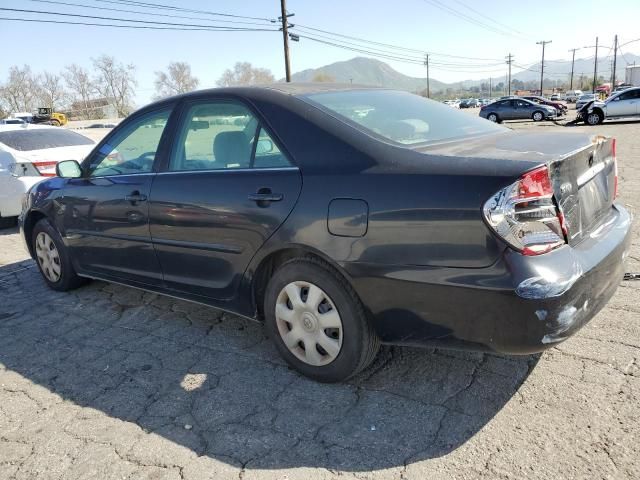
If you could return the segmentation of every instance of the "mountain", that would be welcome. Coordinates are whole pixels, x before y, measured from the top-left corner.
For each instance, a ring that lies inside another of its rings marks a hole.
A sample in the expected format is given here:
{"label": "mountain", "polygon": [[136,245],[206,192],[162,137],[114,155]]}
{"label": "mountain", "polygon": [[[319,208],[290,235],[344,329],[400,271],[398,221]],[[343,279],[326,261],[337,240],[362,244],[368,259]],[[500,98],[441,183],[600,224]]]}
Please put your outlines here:
{"label": "mountain", "polygon": [[[311,82],[317,74],[331,77],[332,81],[343,83],[352,83],[356,84],[388,87],[415,92],[424,90],[427,86],[427,79],[407,76],[395,70],[387,64],[376,59],[361,57],[356,57],[350,60],[338,62],[315,69],[307,69],[292,75],[292,81],[305,82]],[[448,85],[430,78],[430,90],[435,91],[443,89]]]}
{"label": "mountain", "polygon": [[[318,75],[329,77],[335,82],[389,87],[414,92],[422,91],[426,88],[427,82],[426,78],[413,77],[402,74],[380,60],[363,57],[356,57],[350,60],[333,63],[319,68],[303,70],[292,75],[292,81],[310,82]],[[545,64],[545,79],[567,81],[571,71],[571,60],[547,60]],[[489,81],[488,78],[477,80],[466,80],[450,83],[446,83],[430,78],[430,88],[433,93],[450,88],[454,90],[465,89],[478,86]],[[574,80],[582,74],[586,80],[593,77],[593,59],[576,59],[574,67]],[[540,63],[528,66],[528,69],[513,74],[512,78],[523,82],[540,80]],[[623,57],[618,57],[616,78],[624,81],[625,65],[635,63],[640,64],[640,56],[626,53]],[[598,61],[598,76],[610,77],[611,72],[611,57],[605,57]],[[505,74],[499,75],[493,78],[494,85],[499,82],[504,82],[506,71],[505,64]]]}

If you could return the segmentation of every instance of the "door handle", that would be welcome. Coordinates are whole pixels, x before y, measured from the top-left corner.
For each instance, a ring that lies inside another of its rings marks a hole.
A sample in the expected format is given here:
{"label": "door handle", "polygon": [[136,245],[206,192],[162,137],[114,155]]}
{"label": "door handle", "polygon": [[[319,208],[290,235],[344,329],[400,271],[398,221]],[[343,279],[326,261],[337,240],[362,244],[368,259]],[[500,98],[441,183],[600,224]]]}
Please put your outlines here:
{"label": "door handle", "polygon": [[269,203],[283,200],[283,194],[279,193],[273,193],[270,188],[261,188],[255,193],[247,195],[250,201],[254,201],[260,206],[268,206]]}
{"label": "door handle", "polygon": [[143,202],[147,200],[147,196],[137,191],[135,191],[128,195],[125,196],[125,200],[130,202],[134,204],[137,202]]}

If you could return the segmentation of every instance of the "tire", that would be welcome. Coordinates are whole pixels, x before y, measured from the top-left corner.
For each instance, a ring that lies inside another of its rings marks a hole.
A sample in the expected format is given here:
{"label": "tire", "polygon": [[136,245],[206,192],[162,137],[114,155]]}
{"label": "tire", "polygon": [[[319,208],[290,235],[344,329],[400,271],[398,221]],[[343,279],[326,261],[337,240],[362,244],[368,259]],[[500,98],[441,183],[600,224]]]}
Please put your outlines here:
{"label": "tire", "polygon": [[[281,356],[298,372],[317,381],[330,383],[343,381],[359,373],[373,361],[379,349],[379,340],[356,293],[348,282],[323,261],[310,257],[292,259],[277,269],[269,282],[265,293],[264,308],[266,329]],[[316,306],[308,302],[314,303],[312,297],[321,300]],[[289,337],[290,347],[285,342],[285,337]]]}
{"label": "tire", "polygon": [[495,123],[500,123],[499,117],[494,113],[490,113],[487,117],[488,120]]}
{"label": "tire", "polygon": [[66,291],[74,289],[86,283],[86,280],[77,275],[72,265],[68,251],[62,240],[60,235],[47,219],[42,219],[34,226],[31,240],[32,244],[32,249],[36,258],[36,262],[44,280],[51,289],[58,291]]}
{"label": "tire", "polygon": [[600,110],[595,110],[590,113],[587,113],[585,121],[586,124],[593,126],[601,124],[604,120],[604,116]]}
{"label": "tire", "polygon": [[55,119],[52,119],[54,120],[50,120],[52,121],[50,122],[52,126],[56,126],[57,127],[61,126],[61,124],[59,120]]}
{"label": "tire", "polygon": [[0,229],[11,228],[16,226],[18,217],[17,216],[7,217],[1,217],[0,215]]}
{"label": "tire", "polygon": [[535,111],[532,115],[532,117],[533,121],[538,122],[544,120],[545,116],[543,112],[541,111]]}

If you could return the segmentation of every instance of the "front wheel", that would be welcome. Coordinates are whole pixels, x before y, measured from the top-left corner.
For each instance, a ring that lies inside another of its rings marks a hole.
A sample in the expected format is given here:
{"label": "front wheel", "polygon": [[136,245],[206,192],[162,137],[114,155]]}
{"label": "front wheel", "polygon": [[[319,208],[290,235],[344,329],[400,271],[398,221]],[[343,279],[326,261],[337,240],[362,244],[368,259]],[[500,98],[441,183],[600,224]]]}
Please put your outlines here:
{"label": "front wheel", "polygon": [[492,122],[497,123],[499,122],[499,118],[498,117],[495,113],[492,113],[487,116],[487,119]]}
{"label": "front wheel", "polygon": [[544,113],[540,111],[535,111],[532,116],[533,121],[538,122],[544,120]]}
{"label": "front wheel", "polygon": [[68,251],[59,234],[47,219],[42,219],[36,223],[33,230],[32,237],[32,251],[34,252],[39,269],[47,285],[54,290],[61,291],[67,291],[79,287],[86,281],[77,275],[72,265]]}
{"label": "front wheel", "polygon": [[61,126],[61,122],[59,120],[55,119],[52,119],[54,120],[50,120],[52,121],[50,122],[52,126],[56,126],[57,127]]}
{"label": "front wheel", "polygon": [[274,274],[267,287],[264,304],[266,328],[280,354],[296,370],[306,376],[321,382],[336,382],[348,379],[368,366],[374,359],[379,347],[379,340],[367,317],[363,306],[352,287],[327,264],[314,258],[297,258],[284,263]]}
{"label": "front wheel", "polygon": [[604,117],[602,113],[597,110],[595,110],[590,113],[587,113],[586,118],[586,123],[589,125],[594,126],[600,124],[604,121]]}

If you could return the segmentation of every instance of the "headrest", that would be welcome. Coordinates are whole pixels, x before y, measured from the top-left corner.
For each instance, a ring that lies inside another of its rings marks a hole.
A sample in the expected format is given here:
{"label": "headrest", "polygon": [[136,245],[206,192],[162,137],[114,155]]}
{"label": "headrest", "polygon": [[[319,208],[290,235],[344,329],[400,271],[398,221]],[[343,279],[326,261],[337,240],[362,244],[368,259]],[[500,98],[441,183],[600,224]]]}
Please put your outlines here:
{"label": "headrest", "polygon": [[214,140],[213,147],[213,152],[216,163],[227,165],[236,165],[242,168],[249,167],[251,152],[249,143],[243,131],[228,131],[217,134]]}

